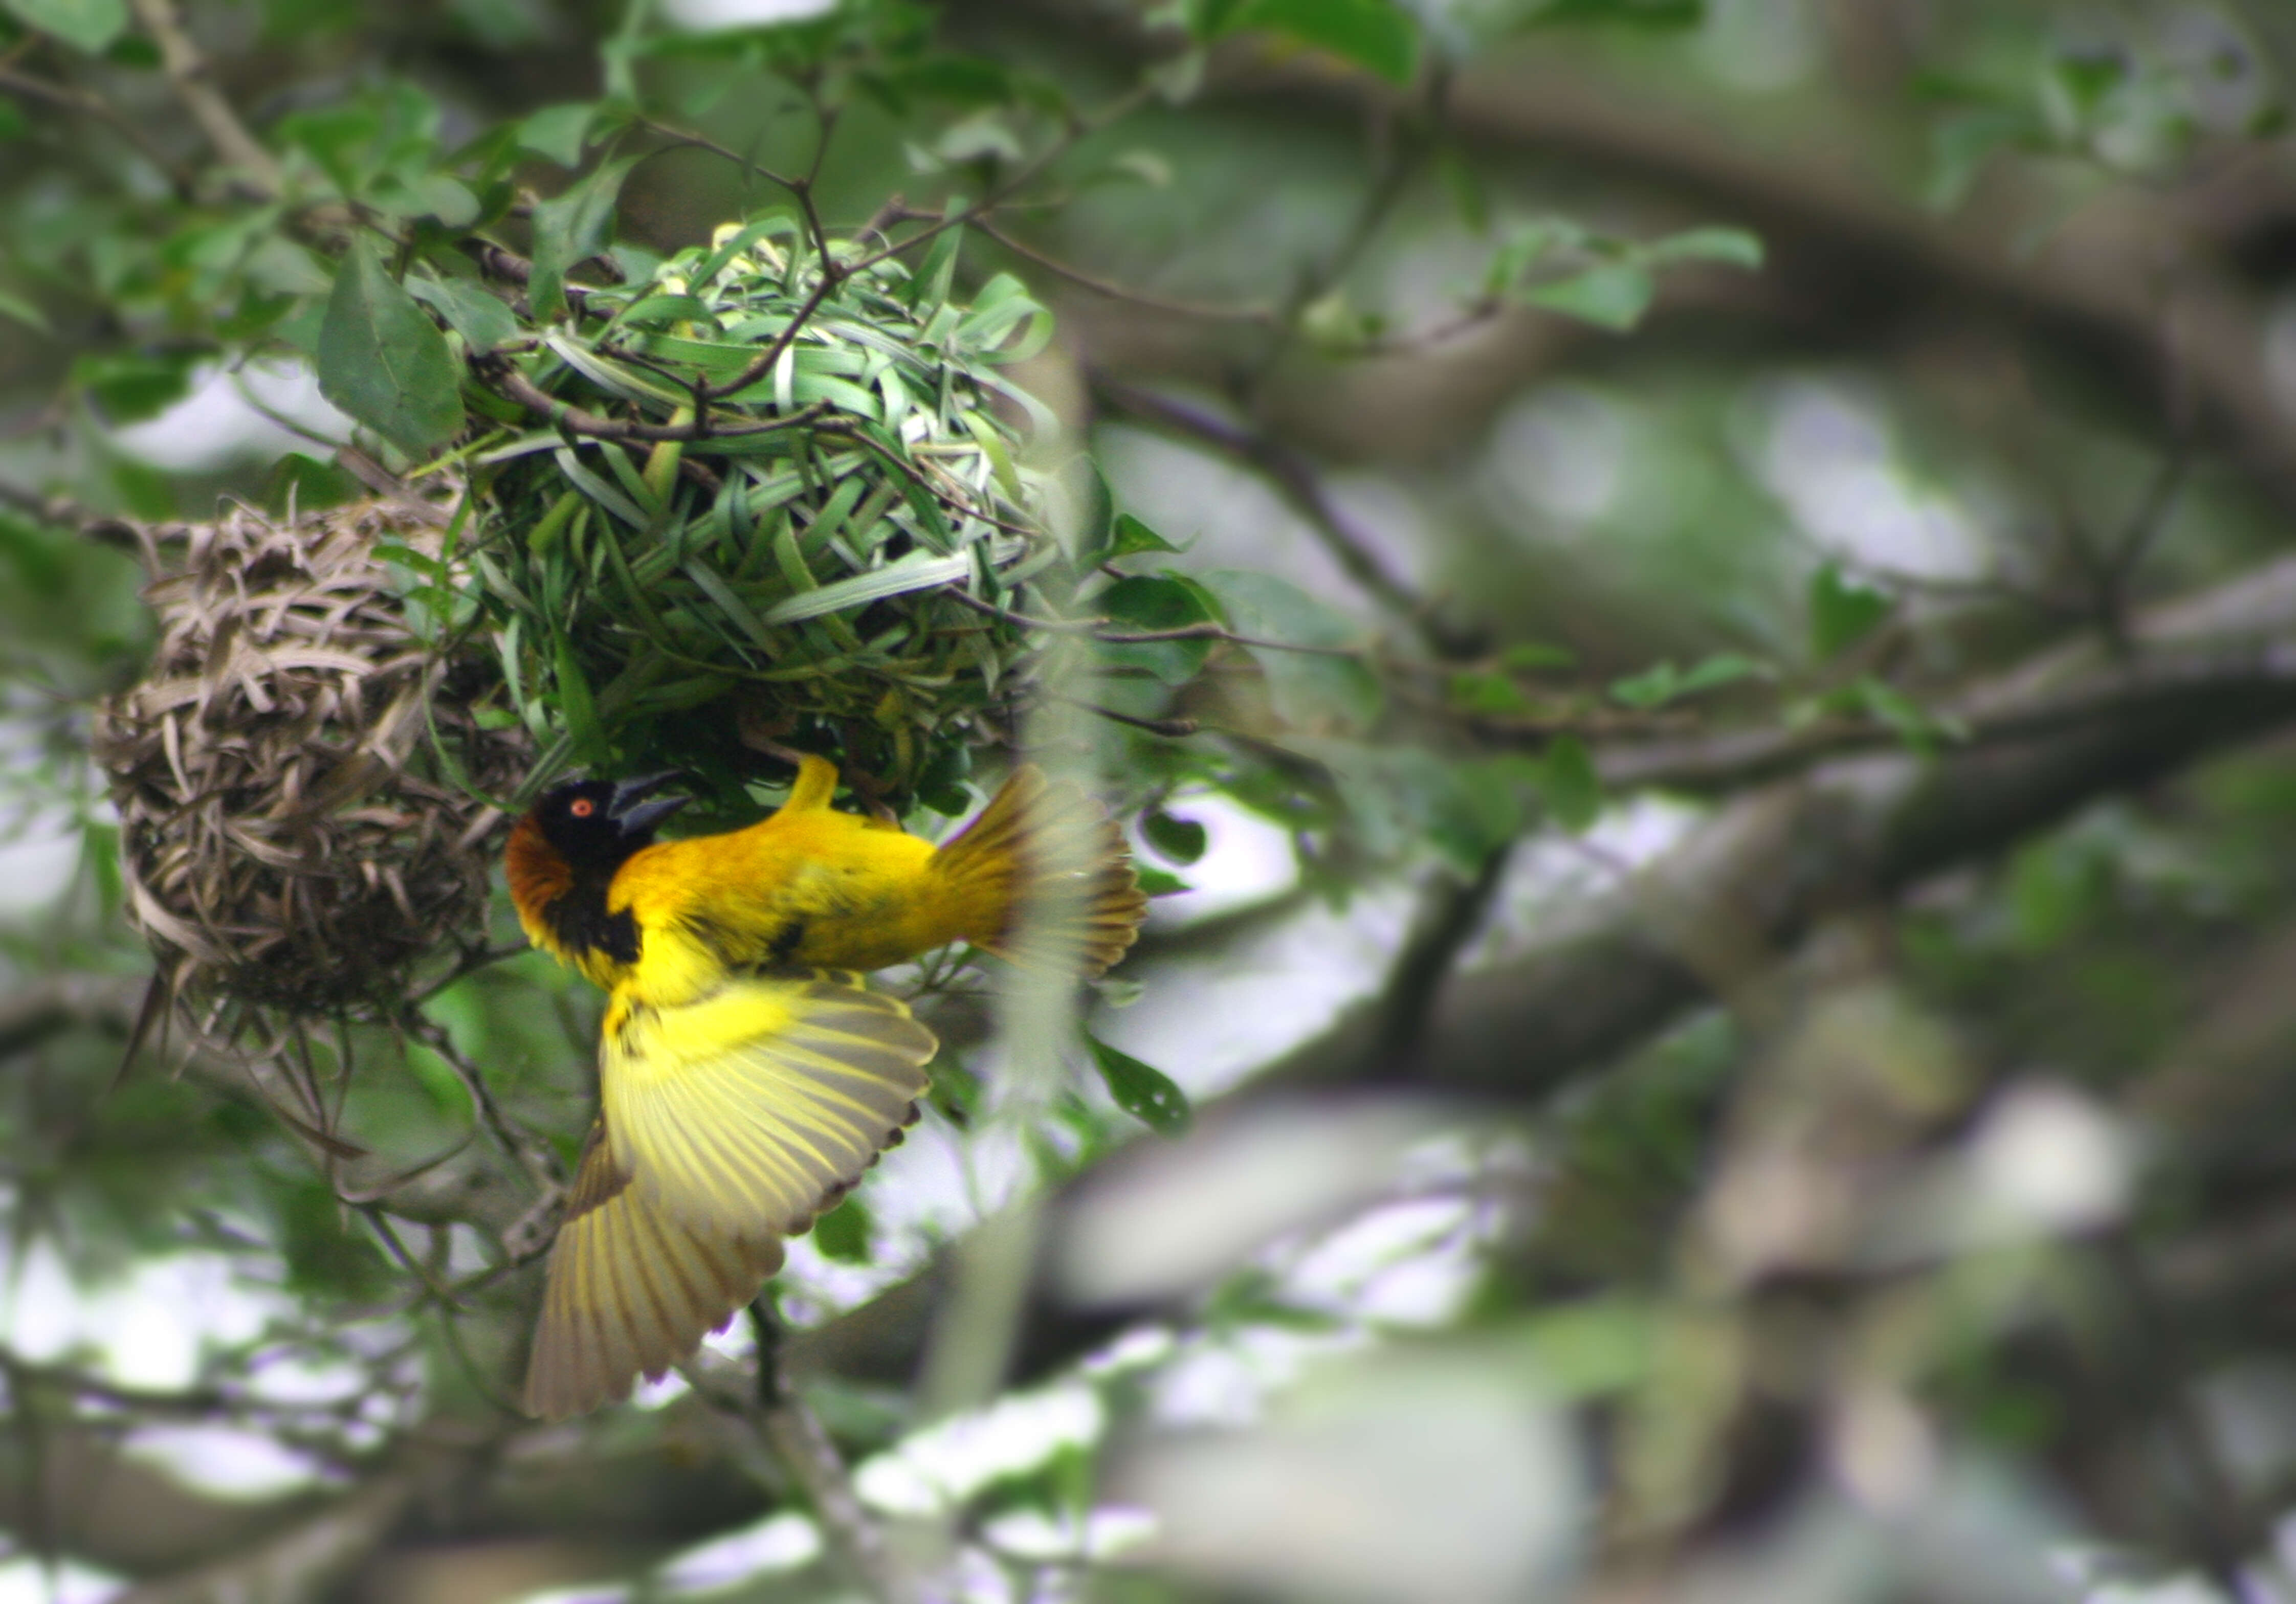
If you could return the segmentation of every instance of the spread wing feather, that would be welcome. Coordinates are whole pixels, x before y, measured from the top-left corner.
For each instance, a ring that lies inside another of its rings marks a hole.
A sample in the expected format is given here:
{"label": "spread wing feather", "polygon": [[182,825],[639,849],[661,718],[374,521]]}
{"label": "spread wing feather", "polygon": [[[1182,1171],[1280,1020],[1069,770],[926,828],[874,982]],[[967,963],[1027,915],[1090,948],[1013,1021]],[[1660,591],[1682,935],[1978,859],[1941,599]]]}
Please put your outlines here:
{"label": "spread wing feather", "polygon": [[757,975],[736,978],[701,1000],[670,1009],[628,1008],[609,1024],[600,1064],[603,1115],[617,1166],[631,1175],[631,1186],[664,1220],[705,1233],[755,1238],[801,1231],[826,1202],[860,1177],[914,1117],[936,1040],[898,1001],[865,991],[852,980],[819,975]]}
{"label": "spread wing feather", "polygon": [[529,1413],[556,1420],[627,1397],[640,1372],[654,1379],[693,1354],[704,1335],[726,1323],[782,1264],[783,1248],[777,1238],[713,1237],[680,1225],[652,1208],[616,1166],[602,1127],[594,1130],[549,1261],[544,1304],[528,1368],[524,1403]]}
{"label": "spread wing feather", "polygon": [[627,1397],[638,1374],[658,1379],[751,1299],[783,1261],[780,1236],[800,1230],[860,1177],[914,1117],[936,1039],[898,1001],[866,992],[854,978],[770,974],[738,976],[696,1002],[653,1009],[619,999],[610,1013],[601,1059],[602,1108],[548,1263],[544,1304],[529,1365],[524,1403],[530,1412],[554,1420]]}

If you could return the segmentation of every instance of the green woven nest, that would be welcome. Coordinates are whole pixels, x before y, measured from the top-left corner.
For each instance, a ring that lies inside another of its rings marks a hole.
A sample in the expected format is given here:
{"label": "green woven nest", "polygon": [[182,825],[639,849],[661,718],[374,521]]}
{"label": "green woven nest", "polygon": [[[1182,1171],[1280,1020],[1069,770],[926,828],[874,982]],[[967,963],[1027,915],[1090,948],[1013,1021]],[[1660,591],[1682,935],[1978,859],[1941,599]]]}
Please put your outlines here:
{"label": "green woven nest", "polygon": [[958,807],[970,745],[1001,736],[1028,675],[1030,635],[1002,613],[1026,610],[1021,587],[1062,556],[1043,528],[1037,481],[1017,466],[1018,420],[1043,410],[996,372],[1045,344],[1050,316],[1011,278],[991,280],[967,306],[951,299],[955,230],[916,272],[849,241],[830,247],[848,269],[824,296],[817,258],[780,217],[721,229],[710,248],[681,251],[639,284],[580,292],[566,321],[539,328],[520,371],[549,397],[594,418],[678,428],[694,421],[697,389],[728,386],[801,318],[799,332],[756,381],[702,405],[709,438],[685,442],[602,439],[546,428],[479,454],[475,470],[493,516],[475,564],[499,618],[505,677],[545,746],[541,774],[575,761],[620,772],[682,767],[730,806],[760,770],[756,754],[790,746],[835,753],[863,784],[898,806],[917,797]]}

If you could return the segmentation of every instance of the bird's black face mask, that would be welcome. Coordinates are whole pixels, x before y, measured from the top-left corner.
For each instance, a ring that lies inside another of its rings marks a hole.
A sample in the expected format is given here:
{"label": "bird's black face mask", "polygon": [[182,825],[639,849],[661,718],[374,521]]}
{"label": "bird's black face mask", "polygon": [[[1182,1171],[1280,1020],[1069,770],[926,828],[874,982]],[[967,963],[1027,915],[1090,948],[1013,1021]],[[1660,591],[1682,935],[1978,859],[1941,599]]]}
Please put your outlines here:
{"label": "bird's black face mask", "polygon": [[682,777],[676,770],[625,781],[588,780],[562,784],[545,793],[535,806],[535,818],[545,838],[579,874],[611,873],[630,856],[652,842],[656,828],[691,800],[682,796],[647,800],[653,793]]}

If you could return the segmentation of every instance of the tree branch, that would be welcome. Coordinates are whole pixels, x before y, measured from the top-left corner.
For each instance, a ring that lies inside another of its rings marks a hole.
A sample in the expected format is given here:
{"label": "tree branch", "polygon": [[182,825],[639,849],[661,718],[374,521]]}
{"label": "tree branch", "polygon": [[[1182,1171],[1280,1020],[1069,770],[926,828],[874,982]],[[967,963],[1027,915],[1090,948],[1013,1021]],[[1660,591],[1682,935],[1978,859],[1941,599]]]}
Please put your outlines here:
{"label": "tree branch", "polygon": [[1232,423],[1198,407],[1095,373],[1090,381],[1094,398],[1108,410],[1155,430],[1208,446],[1262,475],[1301,518],[1349,577],[1382,604],[1414,625],[1434,652],[1449,657],[1472,656],[1481,648],[1479,634],[1444,620],[1431,604],[1416,594],[1377,554],[1373,541],[1330,498],[1310,463],[1274,438]]}
{"label": "tree branch", "polygon": [[240,171],[267,197],[276,197],[283,188],[284,173],[277,159],[253,136],[227,100],[213,85],[211,63],[184,29],[174,0],[131,0],[136,15],[160,51],[164,67],[176,94],[224,162]]}
{"label": "tree branch", "polygon": [[[1714,933],[1782,953],[1833,908],[1866,905],[1959,864],[1982,861],[2102,796],[2161,780],[2194,762],[2296,721],[2296,560],[2286,560],[2212,592],[2152,610],[2138,620],[2139,662],[2118,667],[2093,642],[2051,651],[1964,700],[1975,714],[2000,717],[1993,737],[1927,758],[1898,750],[1834,758],[1734,800],[1635,881],[1587,904],[1507,962],[1467,975],[1403,954],[1381,994],[1342,1012],[1328,1029],[1230,1095],[1240,1102],[1308,1085],[1355,1085],[1374,1078],[1536,1102],[1578,1074],[1665,1030],[1730,978]],[[790,1345],[791,1363],[870,1380],[906,1382],[921,1354],[946,1268],[946,1252],[925,1272]],[[1151,1310],[1076,1312],[1037,1297],[1030,1306],[1017,1370],[1023,1381],[1067,1363]],[[1423,916],[1425,953],[1456,956],[1480,907],[1467,887],[1451,917]],[[1424,985],[1430,1002],[1415,1051],[1398,1056],[1368,1050],[1394,1033],[1398,995]],[[1059,1197],[1046,1205],[1054,1236],[1068,1205]]]}

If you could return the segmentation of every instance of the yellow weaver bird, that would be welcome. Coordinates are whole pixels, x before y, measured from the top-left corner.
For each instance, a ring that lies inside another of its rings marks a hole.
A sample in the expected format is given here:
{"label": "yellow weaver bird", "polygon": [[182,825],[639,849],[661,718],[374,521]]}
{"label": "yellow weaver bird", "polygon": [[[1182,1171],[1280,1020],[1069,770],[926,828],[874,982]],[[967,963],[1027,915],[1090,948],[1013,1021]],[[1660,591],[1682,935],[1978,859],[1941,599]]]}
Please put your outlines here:
{"label": "yellow weaver bird", "polygon": [[657,1379],[745,1305],[783,1262],[783,1243],[840,1197],[914,1119],[937,1041],[899,1001],[867,991],[857,975],[960,940],[1018,962],[1098,975],[1130,947],[1145,908],[1122,836],[1097,804],[1029,766],[1018,770],[970,826],[939,847],[883,822],[832,809],[838,771],[824,758],[805,757],[787,803],[761,822],[739,831],[657,843],[654,832],[686,799],[651,798],[676,776],[570,782],[549,791],[511,832],[504,867],[518,914],[529,939],[609,992],[599,1059],[601,1103],[553,1250],[524,1391],[529,1412],[554,1420],[627,1396],[638,1374]]}

